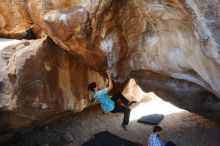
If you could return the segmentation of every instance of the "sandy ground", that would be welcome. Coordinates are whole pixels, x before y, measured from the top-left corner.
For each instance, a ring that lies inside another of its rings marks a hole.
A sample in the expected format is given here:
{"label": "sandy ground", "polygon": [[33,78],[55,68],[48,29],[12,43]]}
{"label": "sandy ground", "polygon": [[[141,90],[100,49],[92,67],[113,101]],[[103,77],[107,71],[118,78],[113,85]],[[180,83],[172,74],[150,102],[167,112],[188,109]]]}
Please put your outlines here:
{"label": "sandy ground", "polygon": [[[171,140],[175,142],[178,146],[220,146],[220,126],[217,125],[217,123],[200,116],[191,113],[186,111],[176,110],[176,113],[166,112],[170,109],[175,109],[173,106],[164,102],[166,105],[163,110],[162,101],[159,102],[159,107],[149,103],[145,103],[137,104],[132,107],[131,120],[128,127],[128,131],[126,133],[120,126],[123,118],[123,114],[119,113],[113,113],[103,114],[99,106],[100,105],[93,106],[86,109],[82,113],[68,115],[63,118],[58,120],[51,123],[46,126],[36,128],[19,136],[17,140],[11,145],[32,146],[79,146],[83,143],[91,138],[94,134],[98,132],[107,130],[114,134],[129,140],[139,143],[146,143],[147,135],[151,133],[153,125],[149,125],[137,123],[137,118],[144,114],[155,113],[161,113],[165,115],[165,117],[159,125],[163,128],[163,134],[167,140]],[[148,107],[147,109],[141,109],[144,107]],[[137,116],[138,112],[140,114]]]}

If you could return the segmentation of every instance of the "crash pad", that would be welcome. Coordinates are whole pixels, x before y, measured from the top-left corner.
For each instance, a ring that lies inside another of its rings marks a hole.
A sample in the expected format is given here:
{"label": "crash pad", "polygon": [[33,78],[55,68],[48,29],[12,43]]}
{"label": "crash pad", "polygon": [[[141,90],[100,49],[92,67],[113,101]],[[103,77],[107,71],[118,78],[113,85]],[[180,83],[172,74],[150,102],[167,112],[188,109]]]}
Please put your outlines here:
{"label": "crash pad", "polygon": [[140,146],[140,144],[124,139],[118,136],[113,134],[108,131],[102,131],[104,132],[100,132],[94,135],[94,138],[93,138],[89,140],[80,146]]}
{"label": "crash pad", "polygon": [[164,117],[164,115],[162,114],[153,114],[149,115],[143,116],[139,119],[138,120],[139,123],[150,124],[155,124],[155,125],[160,123],[160,122]]}

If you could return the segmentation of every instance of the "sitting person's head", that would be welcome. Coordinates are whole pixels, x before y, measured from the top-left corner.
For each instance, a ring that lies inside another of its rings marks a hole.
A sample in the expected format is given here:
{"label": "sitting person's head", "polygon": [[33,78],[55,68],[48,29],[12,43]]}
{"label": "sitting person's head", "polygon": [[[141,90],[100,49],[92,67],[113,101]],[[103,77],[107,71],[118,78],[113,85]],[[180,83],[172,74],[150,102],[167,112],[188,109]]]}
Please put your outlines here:
{"label": "sitting person's head", "polygon": [[98,90],[96,82],[93,82],[88,85],[88,90],[89,90],[94,92]]}
{"label": "sitting person's head", "polygon": [[160,131],[161,133],[162,129],[160,126],[154,126],[153,131],[157,136],[160,136]]}

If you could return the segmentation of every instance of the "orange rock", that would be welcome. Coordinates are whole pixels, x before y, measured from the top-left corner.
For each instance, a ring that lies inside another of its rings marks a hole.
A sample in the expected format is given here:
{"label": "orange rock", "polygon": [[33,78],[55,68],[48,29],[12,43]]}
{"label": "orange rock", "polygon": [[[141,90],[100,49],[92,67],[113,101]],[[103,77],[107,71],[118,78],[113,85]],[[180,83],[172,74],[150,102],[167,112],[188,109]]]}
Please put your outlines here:
{"label": "orange rock", "polygon": [[[219,76],[220,70],[220,54],[219,49],[220,43],[219,28],[220,4],[218,1],[160,0],[159,1],[151,0],[146,1],[128,0],[121,1],[113,0],[92,1],[66,0],[59,1],[55,0],[21,0],[17,1],[2,0],[0,3],[0,37],[17,38],[21,39],[27,36],[26,30],[31,29],[39,40],[22,41],[16,45],[7,48],[3,47],[0,50],[0,92],[0,108],[12,111],[33,119],[26,125],[20,127],[28,127],[33,120],[38,120],[45,117],[69,110],[78,112],[88,105],[90,100],[91,95],[87,90],[87,85],[89,81],[97,81],[102,82],[102,76],[106,76],[104,72],[108,67],[112,70],[114,82],[116,83],[116,87],[125,87],[126,81],[132,78],[136,81],[137,85],[146,92],[154,92],[162,98],[171,102],[181,107],[200,114],[209,115],[220,116],[220,80]],[[37,107],[36,103],[31,100],[39,96],[39,103],[45,103],[45,110],[35,112],[30,106]],[[137,91],[135,87],[131,93],[137,96],[141,95]],[[46,37],[51,38],[45,40]]]}

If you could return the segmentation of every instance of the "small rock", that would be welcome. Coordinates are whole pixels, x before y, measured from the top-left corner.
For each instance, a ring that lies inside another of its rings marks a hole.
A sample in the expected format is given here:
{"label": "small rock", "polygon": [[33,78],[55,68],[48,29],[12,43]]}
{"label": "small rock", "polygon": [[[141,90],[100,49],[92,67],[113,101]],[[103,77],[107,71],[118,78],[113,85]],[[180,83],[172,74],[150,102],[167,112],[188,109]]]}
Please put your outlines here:
{"label": "small rock", "polygon": [[46,126],[45,125],[44,130],[48,130],[49,128],[50,127]]}
{"label": "small rock", "polygon": [[32,108],[35,109],[39,109],[40,106],[38,102],[34,101],[33,101],[31,105]]}
{"label": "small rock", "polygon": [[69,143],[73,141],[74,140],[72,136],[69,132],[65,132],[67,133],[64,133],[63,137],[62,135],[63,140]]}
{"label": "small rock", "polygon": [[41,107],[43,110],[48,108],[47,104],[45,103],[41,103]]}

